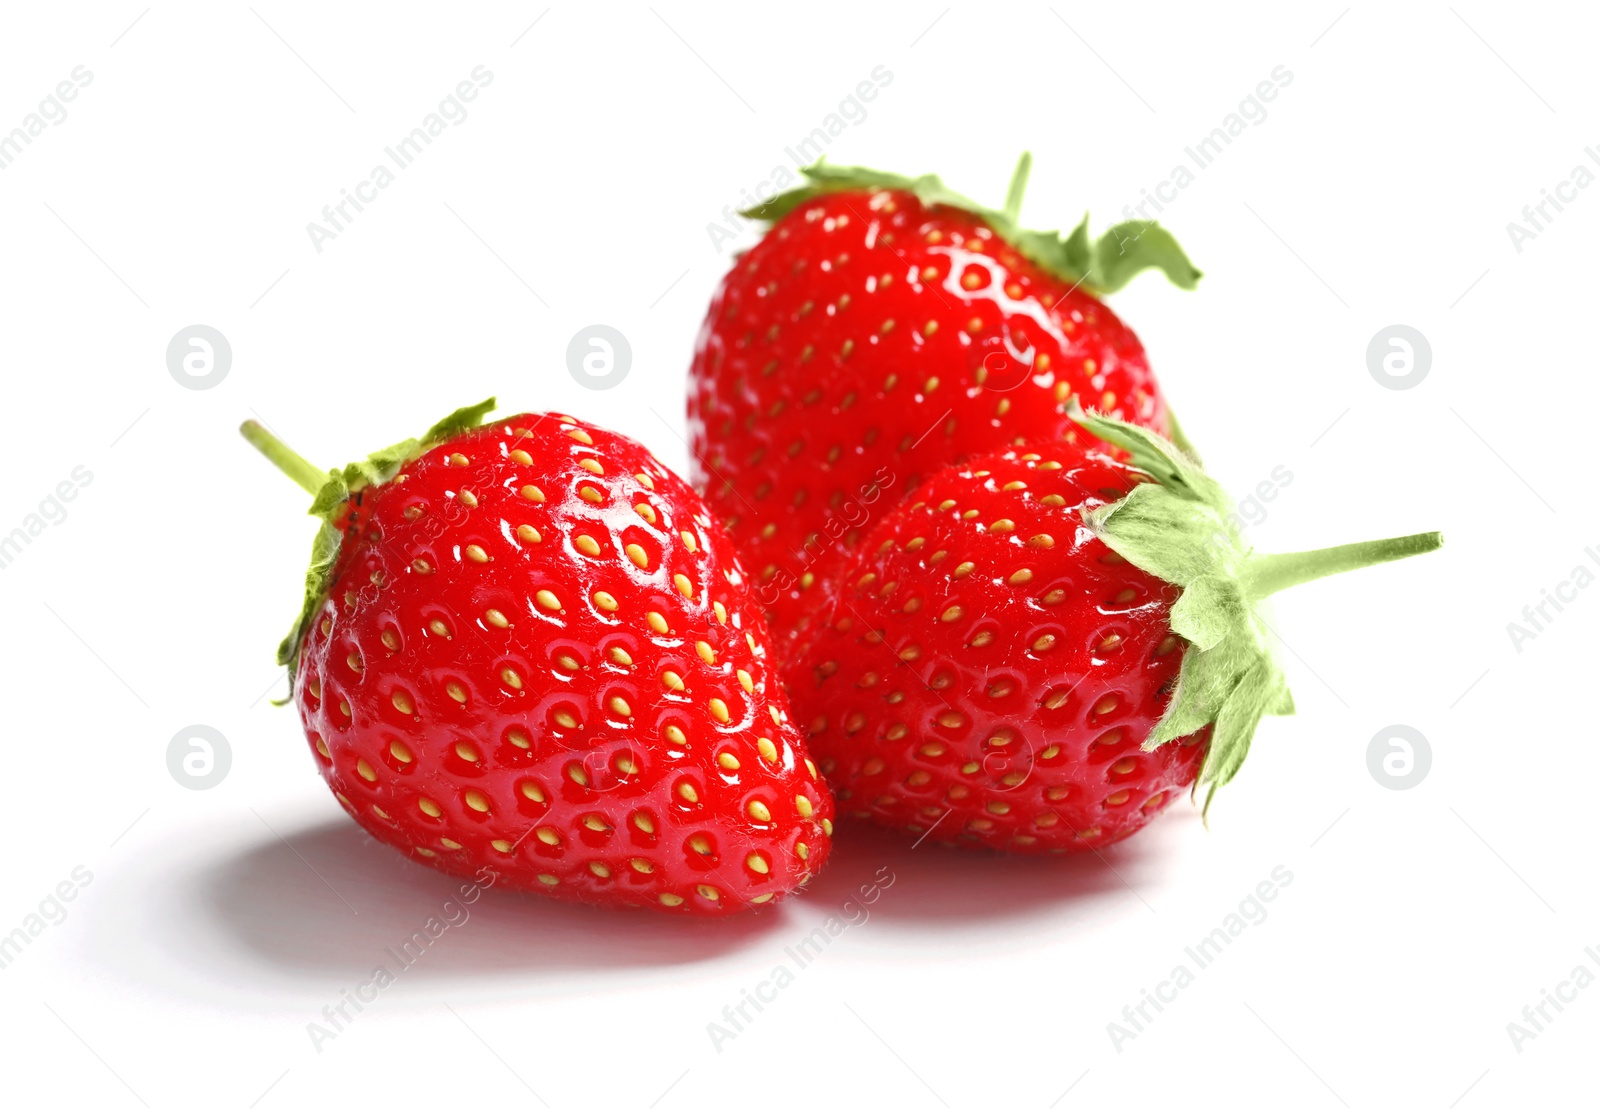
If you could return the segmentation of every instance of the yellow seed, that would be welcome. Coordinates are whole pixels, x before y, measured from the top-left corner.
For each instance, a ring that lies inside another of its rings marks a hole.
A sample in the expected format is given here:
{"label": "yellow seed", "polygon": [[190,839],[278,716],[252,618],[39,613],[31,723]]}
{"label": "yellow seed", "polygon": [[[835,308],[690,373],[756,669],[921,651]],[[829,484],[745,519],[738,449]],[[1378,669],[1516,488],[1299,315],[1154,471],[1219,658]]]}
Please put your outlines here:
{"label": "yellow seed", "polygon": [[736,675],[743,689],[748,693],[753,693],[754,685],[751,675],[743,669],[736,670]]}
{"label": "yellow seed", "polygon": [[419,809],[427,816],[435,818],[441,816],[442,811],[438,804],[430,799],[423,797],[418,800]]}
{"label": "yellow seed", "polygon": [[[496,628],[504,629],[508,627],[509,622],[503,613],[496,609],[491,608],[485,612],[484,617],[487,623]],[[443,627],[442,622],[438,627]]]}
{"label": "yellow seed", "polygon": [[457,682],[453,681],[446,683],[445,689],[448,696],[459,703],[465,704],[468,695],[465,689]]}
{"label": "yellow seed", "polygon": [[377,777],[376,772],[368,761],[364,759],[359,759],[357,763],[357,771],[361,778],[370,782],[375,782]]}
{"label": "yellow seed", "polygon": [[723,752],[718,755],[718,762],[721,767],[726,770],[737,770],[740,766],[740,762],[736,756],[728,752]]}
{"label": "yellow seed", "polygon": [[464,761],[470,763],[478,762],[480,758],[480,754],[473,745],[463,742],[459,742],[454,747],[455,754]]}
{"label": "yellow seed", "polygon": [[460,503],[469,508],[474,508],[478,506],[478,502],[474,494],[467,490],[463,490],[459,492],[457,497]]}
{"label": "yellow seed", "polygon": [[831,836],[833,832],[833,825],[830,819],[825,818],[821,823],[821,825],[825,835]]}
{"label": "yellow seed", "polygon": [[697,653],[707,665],[714,665],[716,660],[715,652],[707,642],[703,641],[697,641],[696,646]]}
{"label": "yellow seed", "polygon": [[389,747],[390,755],[398,762],[404,764],[412,762],[414,755],[405,744],[399,741],[392,741]]}
{"label": "yellow seed", "polygon": [[623,666],[631,666],[633,662],[631,655],[622,647],[617,646],[610,649],[609,655],[613,662]]}
{"label": "yellow seed", "polygon": [[467,804],[471,809],[480,812],[487,812],[489,808],[489,800],[482,792],[475,790],[468,790],[464,796]]}
{"label": "yellow seed", "polygon": [[712,847],[709,841],[705,837],[696,835],[690,838],[688,843],[692,851],[701,856],[708,856],[712,855]]}
{"label": "yellow seed", "polygon": [[655,511],[649,504],[641,502],[634,507],[635,512],[648,522],[654,524],[658,521]]}
{"label": "yellow seed", "polygon": [[520,676],[514,669],[507,667],[502,670],[500,675],[501,679],[509,689],[520,691],[523,687],[523,682]]}
{"label": "yellow seed", "polygon": [[680,782],[676,788],[678,796],[688,802],[698,802],[698,794],[694,787],[688,782]]}
{"label": "yellow seed", "polygon": [[706,884],[699,884],[696,890],[703,898],[714,902],[720,898],[720,893],[717,888]]}
{"label": "yellow seed", "polygon": [[663,729],[663,734],[669,742],[677,746],[684,746],[687,741],[685,733],[676,724],[669,724]]}
{"label": "yellow seed", "polygon": [[547,845],[554,846],[560,843],[560,835],[553,827],[539,827],[535,832],[535,836],[543,843]]}
{"label": "yellow seed", "polygon": [[637,829],[645,833],[652,835],[655,831],[654,823],[650,816],[642,811],[638,811],[632,815],[631,820]]}
{"label": "yellow seed", "polygon": [[545,873],[539,873],[536,878],[542,883],[548,886],[554,886],[559,882],[559,878],[553,874]]}
{"label": "yellow seed", "polygon": [[542,788],[535,783],[531,782],[524,782],[521,786],[521,793],[527,798],[532,801],[541,803],[546,801],[546,795]]}
{"label": "yellow seed", "polygon": [[755,853],[751,853],[746,859],[747,866],[753,871],[759,874],[768,874],[770,867],[766,859],[759,854]]}
{"label": "yellow seed", "polygon": [[690,531],[684,530],[680,532],[680,537],[690,553],[696,553],[698,549],[696,537]]}
{"label": "yellow seed", "polygon": [[608,708],[619,717],[626,718],[631,717],[632,713],[631,707],[626,700],[619,695],[614,695],[608,701]]}
{"label": "yellow seed", "polygon": [[590,536],[586,534],[579,534],[574,540],[575,547],[584,554],[591,557],[598,557],[601,551],[598,543]]}
{"label": "yellow seed", "polygon": [[544,502],[545,498],[541,489],[537,486],[530,484],[522,487],[519,491],[519,495],[532,502],[539,503]]}
{"label": "yellow seed", "polygon": [[805,818],[810,818],[813,814],[813,808],[809,799],[803,795],[797,795],[795,799],[795,804],[800,817]]}
{"label": "yellow seed", "polygon": [[392,696],[392,703],[395,709],[401,713],[407,715],[414,713],[414,703],[409,695],[404,691],[397,690]]}
{"label": "yellow seed", "polygon": [[503,854],[510,853],[513,847],[511,842],[501,839],[491,840],[491,846],[497,851]]}
{"label": "yellow seed", "polygon": [[569,779],[577,785],[587,787],[589,783],[589,777],[580,763],[574,762],[568,764],[565,773]]}
{"label": "yellow seed", "polygon": [[746,813],[755,821],[764,823],[771,821],[771,814],[769,808],[758,799],[754,799],[746,806]]}
{"label": "yellow seed", "polygon": [[625,553],[632,562],[640,569],[648,569],[648,556],[644,549],[637,543],[629,543],[625,548]]}
{"label": "yellow seed", "polygon": [[720,698],[712,698],[708,703],[708,707],[711,714],[718,722],[726,724],[731,720],[727,704]]}
{"label": "yellow seed", "polygon": [[1028,546],[1036,548],[1049,548],[1054,546],[1054,540],[1052,536],[1048,534],[1038,534],[1029,539]]}
{"label": "yellow seed", "polygon": [[674,907],[681,905],[684,901],[683,897],[670,893],[664,893],[659,896],[659,901],[663,906]]}
{"label": "yellow seed", "polygon": [[541,537],[538,531],[530,525],[526,524],[522,524],[517,527],[516,532],[518,539],[525,543],[532,544],[541,542]]}
{"label": "yellow seed", "polygon": [[675,586],[683,597],[687,598],[692,598],[693,594],[693,585],[689,578],[680,573],[674,575],[673,580]]}
{"label": "yellow seed", "polygon": [[593,441],[589,434],[584,430],[575,428],[567,431],[568,436],[574,440],[586,445],[592,445]]}
{"label": "yellow seed", "polygon": [[713,603],[713,610],[718,622],[725,624],[727,623],[727,611],[724,605],[719,601]]}
{"label": "yellow seed", "polygon": [[619,605],[615,597],[608,592],[601,590],[595,592],[592,599],[597,606],[608,613],[618,611]]}
{"label": "yellow seed", "polygon": [[578,463],[580,467],[596,475],[603,475],[603,469],[599,462],[592,458],[580,459]]}
{"label": "yellow seed", "polygon": [[592,831],[599,832],[605,832],[611,828],[602,817],[595,814],[588,814],[582,820],[584,826]]}
{"label": "yellow seed", "polygon": [[481,564],[489,561],[489,557],[486,551],[482,547],[475,544],[469,544],[464,550],[465,556],[472,562]]}
{"label": "yellow seed", "polygon": [[953,577],[958,579],[965,577],[972,572],[975,567],[974,563],[970,561],[966,561],[959,564],[953,572]]}
{"label": "yellow seed", "polygon": [[635,857],[630,860],[631,866],[637,871],[643,873],[653,873],[655,869],[653,864],[649,861],[641,857]]}
{"label": "yellow seed", "polygon": [[435,851],[425,848],[419,846],[414,849],[420,855],[427,858],[433,858],[438,855]]}
{"label": "yellow seed", "polygon": [[425,575],[429,574],[434,570],[431,564],[427,559],[419,557],[412,562],[412,569],[420,575]]}
{"label": "yellow seed", "polygon": [[319,734],[314,737],[314,746],[317,752],[325,759],[331,759],[331,755],[325,742]]}
{"label": "yellow seed", "polygon": [[943,612],[940,617],[941,621],[946,622],[951,622],[960,618],[963,614],[962,608],[958,605],[952,605]]}
{"label": "yellow seed", "polygon": [[683,680],[680,675],[675,672],[668,670],[663,673],[662,677],[662,681],[666,688],[673,691],[681,691],[685,688]]}
{"label": "yellow seed", "polygon": [[[451,638],[450,630],[444,622],[437,619],[429,621],[429,630],[436,635],[446,638]],[[504,626],[504,623],[498,626]]]}
{"label": "yellow seed", "polygon": [[1012,585],[1020,585],[1031,581],[1034,575],[1030,568],[1021,568],[1012,573],[1007,581]]}
{"label": "yellow seed", "polygon": [[540,607],[551,611],[559,611],[562,606],[558,598],[549,590],[540,589],[535,596],[535,601]]}
{"label": "yellow seed", "polygon": [[658,634],[666,634],[669,630],[668,623],[661,613],[654,611],[649,611],[646,618],[648,625]]}
{"label": "yellow seed", "polygon": [[507,454],[511,460],[519,465],[528,466],[532,464],[532,460],[531,456],[521,449],[514,449]]}
{"label": "yellow seed", "polygon": [[764,737],[760,737],[757,742],[758,751],[764,760],[770,763],[775,763],[778,759],[778,753],[773,741]]}
{"label": "yellow seed", "polygon": [[604,495],[597,489],[589,485],[583,485],[579,490],[579,496],[587,502],[598,505],[604,501]]}
{"label": "yellow seed", "polygon": [[809,849],[806,843],[798,841],[794,847],[796,855],[802,860],[808,859],[809,853]]}
{"label": "yellow seed", "polygon": [[578,726],[578,721],[570,712],[564,709],[558,709],[553,714],[553,718],[561,727],[570,729]]}

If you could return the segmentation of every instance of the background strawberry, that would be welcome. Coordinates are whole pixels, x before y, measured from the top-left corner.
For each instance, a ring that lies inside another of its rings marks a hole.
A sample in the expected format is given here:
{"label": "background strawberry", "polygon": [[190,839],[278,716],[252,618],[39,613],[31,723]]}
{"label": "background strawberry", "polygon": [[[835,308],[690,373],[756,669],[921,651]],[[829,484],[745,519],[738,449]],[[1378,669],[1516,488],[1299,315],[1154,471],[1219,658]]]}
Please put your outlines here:
{"label": "background strawberry", "polygon": [[1117,290],[1144,267],[1159,267],[1180,287],[1192,288],[1200,276],[1168,233],[1150,221],[1119,224],[1091,245],[1085,220],[1070,236],[1022,230],[1016,220],[1030,163],[1022,157],[1003,211],[987,210],[950,191],[934,176],[912,179],[859,168],[810,167],[806,186],[760,206],[752,215],[775,222],[762,241],[734,265],[714,298],[696,347],[689,405],[698,480],[752,568],[780,649],[789,646],[831,596],[830,584],[866,526],[927,473],[970,454],[1028,439],[1079,437],[1065,416],[1065,399],[1076,393],[1106,412],[1167,433],[1171,422],[1139,340],[1095,295]]}
{"label": "background strawberry", "polygon": [[1273,658],[1259,605],[1275,590],[1313,577],[1432,550],[1440,536],[1421,535],[1287,556],[1253,556],[1234,532],[1228,497],[1174,447],[1134,426],[1078,413],[1088,431],[1130,453],[1132,465],[1072,445],[1046,442],[977,457],[937,474],[870,531],[837,603],[789,679],[796,708],[821,767],[847,812],[916,831],[1023,852],[1099,847],[1128,837],[1198,779],[1212,792],[1236,773],[1261,715],[1293,711],[1287,685]]}
{"label": "background strawberry", "polygon": [[830,850],[831,801],[788,718],[769,666],[765,627],[728,541],[693,490],[635,442],[564,416],[525,414],[479,427],[493,401],[455,413],[419,441],[401,443],[341,472],[323,474],[253,423],[245,435],[317,497],[312,512],[323,517],[302,615],[281,649],[314,759],[344,808],[369,832],[418,861],[458,875],[487,865],[504,882],[568,899],[714,915],[770,900],[802,885]]}

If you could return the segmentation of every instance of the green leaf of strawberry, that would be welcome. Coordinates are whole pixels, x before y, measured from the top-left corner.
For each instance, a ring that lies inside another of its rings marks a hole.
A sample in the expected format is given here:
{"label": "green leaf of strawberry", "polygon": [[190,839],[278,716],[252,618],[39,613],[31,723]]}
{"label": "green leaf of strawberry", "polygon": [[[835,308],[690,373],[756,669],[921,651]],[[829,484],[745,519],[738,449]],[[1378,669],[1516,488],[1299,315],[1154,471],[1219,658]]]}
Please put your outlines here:
{"label": "green leaf of strawberry", "polygon": [[832,192],[890,190],[909,192],[926,206],[946,206],[966,210],[982,219],[1035,263],[1070,284],[1080,285],[1097,294],[1116,293],[1143,270],[1159,269],[1179,288],[1192,291],[1202,277],[1169,231],[1153,221],[1135,220],[1118,223],[1090,242],[1088,214],[1070,234],[1023,229],[1018,223],[1022,198],[1032,166],[1031,154],[1025,152],[1018,161],[1002,211],[987,208],[950,189],[936,174],[910,177],[863,167],[835,167],[822,160],[800,170],[807,184],[773,197],[742,213],[743,217],[776,222],[806,202]]}
{"label": "green leaf of strawberry", "polygon": [[1255,555],[1234,526],[1229,497],[1182,450],[1148,430],[1072,407],[1072,418],[1103,441],[1123,447],[1136,467],[1150,473],[1158,483],[1139,486],[1119,501],[1084,512],[1082,521],[1110,548],[1140,568],[1184,589],[1170,612],[1171,629],[1189,642],[1171,704],[1144,742],[1148,751],[1209,724],[1216,725],[1199,784],[1207,788],[1207,800],[1240,769],[1261,716],[1294,711],[1287,683],[1273,651],[1274,639],[1261,605],[1273,592],[1319,578],[1428,552],[1442,546],[1443,535],[1433,532],[1284,555]]}

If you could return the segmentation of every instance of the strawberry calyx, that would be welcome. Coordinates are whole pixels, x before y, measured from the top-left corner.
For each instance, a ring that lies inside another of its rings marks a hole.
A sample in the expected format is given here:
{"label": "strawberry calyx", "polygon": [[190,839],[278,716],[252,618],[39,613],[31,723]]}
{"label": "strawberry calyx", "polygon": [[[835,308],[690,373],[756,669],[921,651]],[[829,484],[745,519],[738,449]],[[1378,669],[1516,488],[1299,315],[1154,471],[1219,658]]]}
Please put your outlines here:
{"label": "strawberry calyx", "polygon": [[438,444],[483,424],[485,416],[497,406],[494,396],[455,411],[428,429],[420,438],[408,438],[339,469],[322,471],[253,419],[245,421],[239,429],[243,437],[314,498],[308,513],[321,520],[305,580],[305,593],[301,609],[290,631],[278,647],[276,661],[287,669],[292,688],[301,639],[307,624],[320,606],[335,572],[344,538],[352,532],[352,499],[366,488],[388,482],[408,463]]}
{"label": "strawberry calyx", "polygon": [[742,212],[742,216],[774,223],[810,199],[842,191],[896,190],[911,193],[924,205],[960,208],[977,216],[1034,263],[1068,283],[1101,296],[1121,289],[1139,273],[1150,268],[1161,270],[1174,285],[1192,291],[1202,276],[1169,231],[1153,220],[1132,220],[1116,223],[1091,242],[1087,213],[1070,234],[1021,228],[1018,219],[1032,163],[1031,153],[1023,152],[1014,171],[1002,210],[986,208],[947,187],[937,175],[927,174],[915,178],[863,167],[835,167],[821,159],[799,171],[807,182]]}
{"label": "strawberry calyx", "polygon": [[1083,513],[1084,524],[1110,548],[1135,566],[1183,589],[1169,613],[1170,629],[1188,641],[1171,701],[1143,745],[1146,752],[1212,724],[1211,742],[1195,788],[1205,787],[1207,811],[1215,792],[1238,773],[1262,716],[1293,714],[1294,704],[1274,650],[1275,635],[1265,601],[1277,591],[1323,577],[1432,551],[1443,545],[1443,535],[1432,532],[1289,554],[1259,555],[1246,544],[1234,522],[1232,501],[1192,456],[1150,430],[1081,409],[1074,399],[1068,406],[1068,417],[1102,440],[1126,451],[1133,466],[1149,475],[1154,483],[1137,485],[1126,497]]}

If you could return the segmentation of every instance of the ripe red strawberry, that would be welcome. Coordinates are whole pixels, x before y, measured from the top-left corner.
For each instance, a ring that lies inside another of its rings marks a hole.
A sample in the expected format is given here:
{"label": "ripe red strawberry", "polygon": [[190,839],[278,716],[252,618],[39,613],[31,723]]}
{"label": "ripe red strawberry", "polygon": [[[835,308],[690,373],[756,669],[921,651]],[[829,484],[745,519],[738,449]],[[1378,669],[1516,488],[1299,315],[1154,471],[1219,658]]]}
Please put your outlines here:
{"label": "ripe red strawberry", "polygon": [[322,518],[303,612],[281,650],[314,760],[345,809],[368,831],[421,863],[463,876],[487,866],[504,882],[572,900],[717,916],[770,900],[804,884],[830,851],[832,801],[789,720],[768,659],[765,626],[728,540],[693,490],[635,442],[565,416],[525,414],[480,426],[492,399],[342,472],[323,474],[254,423],[245,435],[317,498],[312,511]]}
{"label": "ripe red strawberry", "polygon": [[698,481],[754,572],[781,654],[833,596],[831,584],[865,528],[926,474],[969,455],[1030,439],[1076,438],[1063,404],[1074,393],[1112,414],[1170,434],[1170,418],[1138,339],[1095,295],[1117,290],[1142,268],[1159,267],[1180,287],[1192,288],[1200,275],[1168,233],[1152,222],[1121,223],[1091,246],[1085,221],[1070,236],[1022,230],[1016,220],[1030,163],[1022,157],[1003,212],[987,210],[950,191],[934,176],[912,179],[859,168],[807,167],[807,185],[767,202],[749,214],[774,222],[764,239],[734,265],[712,302],[693,360],[689,408]]}
{"label": "ripe red strawberry", "polygon": [[1237,772],[1261,715],[1293,712],[1287,685],[1269,649],[1269,629],[1257,610],[1269,593],[1315,577],[1432,550],[1443,540],[1429,533],[1289,556],[1251,554],[1232,525],[1231,505],[1222,490],[1171,444],[1130,424],[1076,413],[1092,434],[1129,452],[1131,465],[1071,444],[1043,442],[972,458],[933,477],[870,531],[840,597],[789,679],[797,716],[809,726],[809,743],[843,810],[890,825],[1016,851],[1065,851],[1106,845],[1131,835],[1196,780],[1212,793]]}

